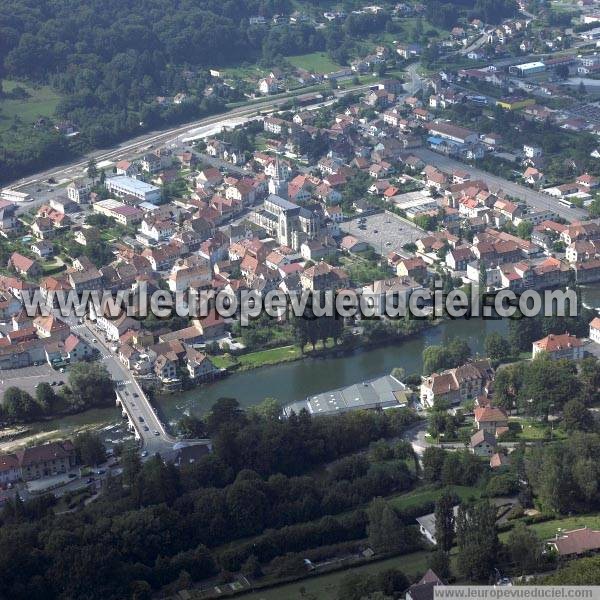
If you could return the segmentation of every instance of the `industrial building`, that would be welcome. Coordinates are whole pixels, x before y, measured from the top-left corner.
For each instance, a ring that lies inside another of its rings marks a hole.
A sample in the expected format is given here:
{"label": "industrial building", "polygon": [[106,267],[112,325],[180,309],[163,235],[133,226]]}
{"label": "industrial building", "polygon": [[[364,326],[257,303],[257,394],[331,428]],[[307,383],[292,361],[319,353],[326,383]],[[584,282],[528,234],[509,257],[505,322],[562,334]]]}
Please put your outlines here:
{"label": "industrial building", "polygon": [[531,62],[517,65],[513,65],[509,67],[509,72],[512,74],[517,75],[521,77],[525,77],[546,71],[546,66],[543,62],[539,61]]}
{"label": "industrial building", "polygon": [[305,400],[288,405],[284,409],[284,416],[289,417],[293,412],[297,414],[304,409],[314,416],[326,416],[354,410],[382,409],[403,407],[407,405],[410,393],[405,385],[389,374],[375,379],[358,383],[344,388],[340,388],[309,397]]}
{"label": "industrial building", "polygon": [[106,180],[106,186],[107,190],[119,197],[132,197],[144,202],[149,202],[156,205],[161,199],[161,192],[160,188],[142,181],[126,176],[117,176]]}

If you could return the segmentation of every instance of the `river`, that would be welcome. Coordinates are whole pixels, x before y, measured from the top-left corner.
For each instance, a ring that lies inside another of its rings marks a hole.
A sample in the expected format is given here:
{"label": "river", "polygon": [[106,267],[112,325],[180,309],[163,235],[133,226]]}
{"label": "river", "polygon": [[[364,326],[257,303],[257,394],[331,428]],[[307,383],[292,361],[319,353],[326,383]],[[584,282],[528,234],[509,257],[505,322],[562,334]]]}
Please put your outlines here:
{"label": "river", "polygon": [[243,407],[255,405],[267,397],[277,398],[283,405],[302,399],[307,396],[388,373],[395,367],[402,367],[407,374],[420,373],[422,366],[422,353],[425,347],[441,343],[454,338],[464,339],[475,353],[482,353],[485,335],[493,331],[507,333],[508,320],[456,320],[446,322],[426,330],[420,336],[395,344],[356,352],[348,356],[314,359],[308,359],[236,373],[214,383],[179,394],[163,397],[156,402],[166,421],[175,422],[183,413],[201,416],[207,412],[219,397],[236,397]]}
{"label": "river", "polygon": [[[483,353],[484,336],[494,331],[504,334],[508,332],[508,320],[455,320],[446,322],[423,332],[420,336],[392,345],[359,351],[351,355],[337,358],[307,359],[233,374],[212,384],[202,386],[187,392],[165,396],[155,401],[165,420],[172,424],[177,422],[183,414],[204,415],[219,397],[234,397],[245,407],[255,405],[267,397],[275,398],[284,404],[303,399],[307,396],[375,377],[389,372],[396,367],[402,367],[407,374],[420,373],[422,366],[422,352],[425,347],[456,338],[466,340],[474,354]],[[50,438],[59,430],[66,435],[72,435],[86,425],[98,429],[111,424],[122,423],[119,412],[114,407],[30,425],[33,431],[42,432]],[[600,284],[582,288],[582,297],[585,304],[600,310]],[[126,434],[122,427],[104,434],[107,439],[112,438],[116,440]]]}

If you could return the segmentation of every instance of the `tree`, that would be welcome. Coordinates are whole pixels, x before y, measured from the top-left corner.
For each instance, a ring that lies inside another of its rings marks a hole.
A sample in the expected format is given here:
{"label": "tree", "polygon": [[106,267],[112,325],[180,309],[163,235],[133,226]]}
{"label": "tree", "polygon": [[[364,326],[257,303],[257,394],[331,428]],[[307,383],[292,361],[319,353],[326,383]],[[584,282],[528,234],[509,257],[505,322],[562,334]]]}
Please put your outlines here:
{"label": "tree", "polygon": [[177,428],[179,433],[183,438],[192,439],[196,439],[205,438],[207,434],[206,431],[206,425],[202,419],[191,415],[184,415],[179,421]]}
{"label": "tree", "polygon": [[435,482],[440,481],[442,469],[444,464],[446,453],[443,449],[433,446],[428,446],[423,453],[422,461],[423,465],[423,476],[426,482],[432,483]]}
{"label": "tree", "polygon": [[407,546],[406,532],[402,522],[394,510],[384,499],[379,497],[372,501],[367,511],[368,523],[367,528],[367,532],[370,544],[376,552],[383,553],[401,550]]}
{"label": "tree", "polygon": [[594,556],[570,561],[553,573],[543,579],[543,585],[576,585],[581,586],[600,585],[600,556]]}
{"label": "tree", "polygon": [[481,295],[487,291],[487,266],[484,260],[480,260],[479,269],[479,275],[478,282],[480,293]]}
{"label": "tree", "polygon": [[141,458],[140,457],[136,447],[129,447],[124,450],[121,459],[121,466],[123,470],[122,476],[124,483],[130,486],[133,485],[142,468]]}
{"label": "tree", "polygon": [[594,427],[594,418],[591,413],[580,400],[572,399],[565,404],[563,410],[563,423],[566,430],[571,432],[574,431],[591,431]]}
{"label": "tree", "polygon": [[535,572],[539,567],[542,561],[543,543],[534,531],[528,528],[522,523],[518,523],[510,532],[507,542],[507,547],[510,555],[511,561],[516,569],[523,575]]}
{"label": "tree", "polygon": [[80,462],[85,465],[90,465],[95,466],[106,461],[106,454],[104,446],[98,434],[87,431],[80,434],[75,437],[74,442],[75,449]]}
{"label": "tree", "polygon": [[502,361],[508,358],[511,354],[511,349],[510,344],[507,339],[497,332],[492,332],[486,336],[484,344],[486,354],[492,361]]}
{"label": "tree", "polygon": [[533,229],[533,223],[530,221],[521,221],[517,227],[517,236],[523,239],[530,240]]}
{"label": "tree", "polygon": [[434,515],[435,513],[436,537],[437,547],[444,552],[450,552],[454,541],[455,531],[454,506],[455,502],[455,497],[446,490],[435,504]]}
{"label": "tree", "polygon": [[89,177],[94,183],[99,174],[96,160],[92,158],[88,161],[86,172],[88,177]]}
{"label": "tree", "polygon": [[253,553],[245,562],[242,567],[241,571],[245,576],[254,578],[259,577],[263,574],[260,563],[257,558]]}
{"label": "tree", "polygon": [[487,501],[481,501],[475,504],[460,505],[456,521],[457,526],[456,535],[459,552],[458,557],[458,565],[462,575],[470,580],[479,581],[487,581],[492,574],[497,561],[499,546],[496,528],[496,507]]}
{"label": "tree", "polygon": [[219,398],[212,407],[206,421],[208,431],[211,435],[219,431],[225,425],[239,425],[245,422],[245,415],[237,400],[232,398]]}
{"label": "tree", "polygon": [[568,78],[569,74],[569,69],[568,65],[564,64],[565,65],[557,65],[555,68],[555,72],[558,78],[563,79],[563,80]]}
{"label": "tree", "polygon": [[78,362],[71,366],[69,373],[69,386],[72,392],[72,401],[75,406],[79,408],[85,408],[94,406],[105,405],[113,401],[114,388],[114,384],[105,366],[98,363]]}
{"label": "tree", "polygon": [[524,372],[523,387],[520,400],[524,410],[547,419],[551,410],[560,410],[567,398],[577,398],[581,390],[581,384],[577,377],[575,364],[565,360],[554,360],[545,353],[540,353],[526,367]]}
{"label": "tree", "polygon": [[440,549],[430,554],[428,558],[428,567],[435,572],[442,580],[446,581],[450,578],[451,574],[449,554]]}
{"label": "tree", "polygon": [[16,421],[31,420],[37,417],[41,413],[39,404],[33,399],[29,393],[15,386],[11,386],[4,391],[2,408],[8,419]]}
{"label": "tree", "polygon": [[510,319],[509,324],[509,340],[515,352],[527,351],[531,351],[532,343],[542,337],[541,323],[538,319],[525,317],[519,314]]}
{"label": "tree", "polygon": [[44,413],[49,413],[52,409],[56,400],[56,395],[53,388],[49,383],[45,382],[40,382],[37,386],[35,390],[36,401]]}
{"label": "tree", "polygon": [[262,402],[254,406],[250,409],[250,413],[258,416],[261,418],[272,421],[278,420],[281,415],[281,403],[274,398],[265,398]]}

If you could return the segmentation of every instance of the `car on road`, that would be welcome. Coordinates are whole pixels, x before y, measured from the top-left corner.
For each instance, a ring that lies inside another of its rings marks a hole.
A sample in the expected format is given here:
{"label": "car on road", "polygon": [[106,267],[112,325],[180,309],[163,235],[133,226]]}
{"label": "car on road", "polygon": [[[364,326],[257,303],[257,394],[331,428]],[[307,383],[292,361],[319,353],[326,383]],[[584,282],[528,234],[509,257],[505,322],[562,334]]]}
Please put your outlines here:
{"label": "car on road", "polygon": [[142,457],[146,457],[148,456],[148,452],[145,450],[143,451],[142,451],[141,455]]}
{"label": "car on road", "polygon": [[92,338],[92,341],[93,343],[97,343],[98,341],[96,338]]}
{"label": "car on road", "polygon": [[140,423],[141,421],[142,423],[144,422],[144,418],[140,415],[138,418]]}
{"label": "car on road", "polygon": [[94,478],[90,477],[86,480],[87,485],[88,484],[90,484],[94,482]]}
{"label": "car on road", "polygon": [[146,425],[143,427],[144,431],[149,431],[149,427]]}
{"label": "car on road", "polygon": [[78,476],[74,473],[69,473],[68,476],[69,479],[73,479],[77,477]]}
{"label": "car on road", "polygon": [[154,430],[153,434],[156,436],[159,436],[160,435],[158,431],[159,430]]}
{"label": "car on road", "polygon": [[139,398],[139,394],[137,392],[133,392],[133,397],[138,398]]}

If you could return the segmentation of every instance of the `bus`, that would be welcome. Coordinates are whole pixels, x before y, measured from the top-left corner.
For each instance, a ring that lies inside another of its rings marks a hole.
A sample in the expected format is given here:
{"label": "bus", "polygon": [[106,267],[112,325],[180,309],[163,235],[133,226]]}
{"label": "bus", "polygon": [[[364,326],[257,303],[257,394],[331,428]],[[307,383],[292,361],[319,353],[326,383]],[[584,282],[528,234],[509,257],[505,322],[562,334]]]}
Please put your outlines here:
{"label": "bus", "polygon": [[559,202],[560,204],[569,208],[573,208],[574,206],[574,205],[570,200],[566,199],[560,199]]}

